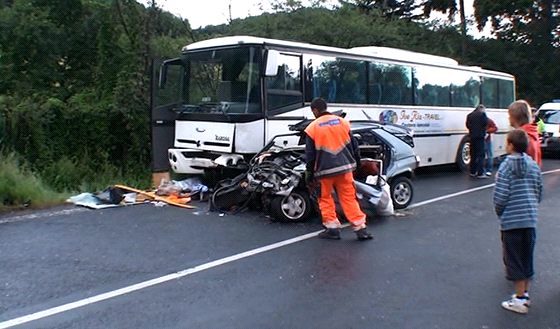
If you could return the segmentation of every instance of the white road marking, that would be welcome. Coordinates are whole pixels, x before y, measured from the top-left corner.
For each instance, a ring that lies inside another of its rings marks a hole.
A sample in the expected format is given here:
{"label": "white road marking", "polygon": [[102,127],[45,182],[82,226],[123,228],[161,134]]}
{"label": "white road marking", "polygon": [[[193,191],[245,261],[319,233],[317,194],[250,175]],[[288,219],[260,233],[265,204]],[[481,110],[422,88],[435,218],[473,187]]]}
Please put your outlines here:
{"label": "white road marking", "polygon": [[185,270],[177,272],[157,278],[126,287],[67,304],[31,314],[0,323],[0,329],[7,328],[22,324],[88,305],[119,296],[172,280],[177,279],[192,274],[258,254],[292,244],[317,236],[322,230],[289,239],[251,250],[207,263]]}
{"label": "white road marking", "polygon": [[408,208],[409,209],[415,208],[421,206],[439,201],[466,194],[485,189],[493,186],[496,184],[492,183],[494,184],[490,184],[471,189],[458,192],[443,196],[424,201],[410,205]]}
{"label": "white road marking", "polygon": [[[495,183],[491,183],[493,184],[490,184],[471,189],[458,192],[443,196],[424,201],[410,205],[408,208],[409,209],[415,208],[421,206],[439,201],[466,194],[481,190],[492,187],[496,184]],[[560,172],[560,169],[554,169],[556,170],[545,171],[547,172],[542,172],[542,175],[544,175],[552,173]]]}
{"label": "white road marking", "polygon": [[[192,274],[235,261],[289,245],[315,237],[323,230],[321,230],[300,236],[244,252],[187,269],[157,278],[119,289],[49,309],[20,317],[0,323],[0,329],[8,328],[47,317],[74,309],[116,297],[132,292],[180,278]],[[483,186],[420,202],[407,207],[414,208],[424,205],[488,188],[494,186],[494,183]],[[552,173],[560,172],[560,168],[542,173],[544,175]],[[348,227],[347,223],[344,227]]]}
{"label": "white road marking", "polygon": [[77,208],[73,208],[55,211],[47,212],[40,212],[24,215],[14,216],[2,218],[0,220],[0,224],[12,223],[15,222],[32,219],[39,218],[47,217],[51,217],[59,215],[67,215],[81,212],[92,211],[84,208],[80,208],[76,207]]}

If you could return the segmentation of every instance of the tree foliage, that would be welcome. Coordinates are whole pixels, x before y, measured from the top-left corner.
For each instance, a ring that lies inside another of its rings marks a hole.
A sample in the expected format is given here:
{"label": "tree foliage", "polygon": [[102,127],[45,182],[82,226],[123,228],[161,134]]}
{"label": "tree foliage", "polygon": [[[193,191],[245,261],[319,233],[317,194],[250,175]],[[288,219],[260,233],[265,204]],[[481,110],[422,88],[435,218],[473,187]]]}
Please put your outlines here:
{"label": "tree foliage", "polygon": [[[492,29],[498,40],[509,46],[501,55],[503,59],[502,63],[507,67],[508,71],[516,75],[518,79],[518,90],[520,95],[538,104],[556,98],[560,95],[560,87],[557,82],[560,77],[560,67],[549,63],[557,63],[560,59],[560,11],[560,0],[540,0],[534,1],[520,0],[506,1],[474,0],[475,17],[480,30],[490,21]],[[488,45],[497,43],[497,41],[488,40]],[[493,58],[495,65],[499,63],[499,58]]]}
{"label": "tree foliage", "polygon": [[386,19],[413,19],[418,18],[422,15],[414,12],[422,6],[414,0],[339,0],[342,5],[352,5],[359,9],[362,12],[368,14],[376,12]]}
{"label": "tree foliage", "polygon": [[457,11],[457,4],[456,0],[426,0],[423,4],[423,9],[425,16],[429,16],[432,11],[436,11],[441,12],[445,14],[448,13],[451,18]]}
{"label": "tree foliage", "polygon": [[523,0],[503,1],[481,0],[474,0],[475,12],[475,17],[480,30],[490,21],[493,30],[499,38],[514,42],[529,43],[535,43],[542,47],[560,47],[560,10],[560,0],[539,0],[535,1]]}
{"label": "tree foliage", "polygon": [[[176,55],[181,47],[175,42],[157,42],[175,37],[185,43],[183,36],[190,32],[188,24],[154,6],[146,8],[132,0],[15,0],[12,5],[0,8],[0,73],[5,78],[0,81],[1,136],[0,142],[4,148],[12,149],[23,156],[33,169],[43,174],[48,182],[60,189],[74,188],[94,181],[99,174],[111,171],[133,176],[143,173],[149,179],[150,160],[150,113],[149,104],[151,61],[154,57]],[[71,166],[78,175],[58,172]],[[62,174],[72,176],[73,180],[60,179]]]}

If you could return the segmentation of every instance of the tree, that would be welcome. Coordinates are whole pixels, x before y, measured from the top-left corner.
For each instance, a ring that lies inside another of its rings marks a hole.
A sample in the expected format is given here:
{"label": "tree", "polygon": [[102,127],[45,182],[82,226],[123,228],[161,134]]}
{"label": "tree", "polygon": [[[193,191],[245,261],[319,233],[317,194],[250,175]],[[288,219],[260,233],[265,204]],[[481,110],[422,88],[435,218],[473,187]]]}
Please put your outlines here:
{"label": "tree", "polygon": [[381,15],[383,17],[387,19],[405,19],[412,20],[420,17],[421,15],[415,13],[416,9],[420,8],[420,5],[416,4],[416,0],[338,0],[343,5],[351,5],[355,6],[360,10],[368,14],[374,11],[378,11]]}
{"label": "tree", "polygon": [[[451,21],[453,21],[453,17],[457,11],[457,4],[456,0],[427,0],[423,3],[424,13],[425,17],[429,17],[432,11],[437,11],[446,14],[448,13],[449,19]],[[459,0],[460,24],[460,29],[462,37],[461,42],[461,50],[462,58],[465,59],[467,50],[467,31],[466,24],[467,24],[465,15],[464,0]]]}
{"label": "tree", "polygon": [[517,53],[516,61],[504,60],[511,67],[508,71],[513,73],[518,77],[519,95],[537,104],[548,101],[560,94],[560,87],[557,83],[560,79],[560,67],[550,64],[560,62],[560,17],[558,13],[560,9],[560,0],[539,0],[535,1],[523,0],[502,1],[482,0],[474,0],[475,17],[480,30],[490,21],[493,32],[499,40],[511,44],[510,49],[506,56],[511,57],[512,53]]}
{"label": "tree", "polygon": [[559,32],[560,24],[560,15],[557,14],[560,10],[560,0],[538,0],[536,1],[524,0],[500,1],[488,0],[474,0],[475,16],[479,29],[482,30],[489,20],[491,23],[493,32],[500,38],[516,42],[531,43],[537,44],[541,47],[560,47],[560,36]]}

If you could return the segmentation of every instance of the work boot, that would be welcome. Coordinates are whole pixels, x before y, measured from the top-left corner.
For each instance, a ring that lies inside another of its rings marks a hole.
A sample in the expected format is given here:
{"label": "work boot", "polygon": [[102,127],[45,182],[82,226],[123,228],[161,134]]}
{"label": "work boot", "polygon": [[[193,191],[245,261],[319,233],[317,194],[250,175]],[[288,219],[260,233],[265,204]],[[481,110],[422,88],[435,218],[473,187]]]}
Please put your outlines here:
{"label": "work boot", "polygon": [[357,239],[360,241],[366,240],[373,239],[373,235],[366,230],[366,228],[363,228],[356,231],[355,232],[357,236]]}
{"label": "work boot", "polygon": [[341,239],[340,234],[340,229],[336,228],[326,228],[323,232],[319,233],[318,237],[324,239],[331,239],[336,240]]}

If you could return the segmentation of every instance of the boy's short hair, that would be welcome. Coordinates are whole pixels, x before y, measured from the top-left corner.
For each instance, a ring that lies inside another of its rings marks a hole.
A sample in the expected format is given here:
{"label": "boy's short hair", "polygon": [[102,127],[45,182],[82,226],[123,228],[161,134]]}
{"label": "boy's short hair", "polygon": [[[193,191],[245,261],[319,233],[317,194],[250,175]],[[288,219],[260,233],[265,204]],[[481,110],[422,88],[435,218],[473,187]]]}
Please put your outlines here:
{"label": "boy's short hair", "polygon": [[311,103],[310,105],[311,109],[316,109],[321,113],[326,111],[327,107],[327,105],[325,101],[321,98],[315,98]]}
{"label": "boy's short hair", "polygon": [[524,100],[517,100],[510,104],[508,108],[508,112],[509,116],[513,118],[520,126],[531,122],[531,116],[530,105]]}
{"label": "boy's short hair", "polygon": [[507,143],[512,145],[514,151],[520,153],[526,152],[527,149],[529,144],[529,140],[527,135],[525,131],[520,129],[516,129],[509,131],[507,134]]}

